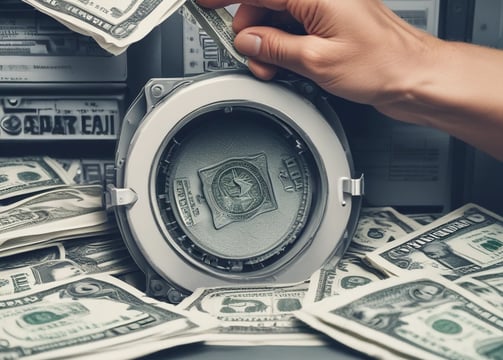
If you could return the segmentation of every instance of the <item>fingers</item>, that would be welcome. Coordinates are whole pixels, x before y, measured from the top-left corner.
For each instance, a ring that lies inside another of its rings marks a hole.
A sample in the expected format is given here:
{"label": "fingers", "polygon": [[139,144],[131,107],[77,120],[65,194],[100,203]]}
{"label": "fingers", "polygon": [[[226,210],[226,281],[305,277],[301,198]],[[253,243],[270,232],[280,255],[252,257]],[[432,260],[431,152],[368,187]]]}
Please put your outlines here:
{"label": "fingers", "polygon": [[290,13],[283,11],[271,11],[265,8],[242,4],[238,9],[233,20],[233,30],[237,33],[246,28],[252,26],[272,26],[281,29],[289,29],[286,31],[299,33],[298,29],[304,30],[304,28],[292,17]]}
{"label": "fingers", "polygon": [[233,30],[237,33],[247,27],[255,25],[262,25],[269,16],[269,10],[264,8],[258,7],[242,4],[238,9],[234,17],[233,22]]}
{"label": "fingers", "polygon": [[288,69],[301,74],[305,72],[303,54],[306,52],[302,45],[305,44],[305,38],[301,36],[291,34],[276,28],[270,27],[260,26],[246,28],[237,34],[234,44],[237,50],[244,55],[248,56],[250,60],[250,69],[258,76],[264,79],[272,77],[276,71],[277,66]]}
{"label": "fingers", "polygon": [[[288,0],[197,0],[198,4],[204,7],[213,8],[218,8],[227,6],[233,4],[239,3],[253,6],[266,8],[272,10],[282,11],[287,9]],[[306,1],[304,0],[298,0],[301,1]]]}
{"label": "fingers", "polygon": [[278,68],[274,65],[263,63],[259,61],[251,59],[249,59],[248,63],[248,67],[251,72],[257,77],[263,80],[271,80],[276,74],[278,70]]}
{"label": "fingers", "polygon": [[[297,34],[306,34],[304,25],[299,22],[303,18],[308,18],[320,10],[317,6],[315,0],[239,0],[240,5],[233,19],[233,31],[237,33],[234,44],[238,51],[249,58],[249,69],[258,77],[265,80],[270,79],[275,75],[279,67],[296,72],[302,75],[307,73],[307,62],[301,57],[305,52],[300,43],[310,44]],[[224,7],[237,2],[234,0],[196,0],[201,6],[213,8]]]}
{"label": "fingers", "polygon": [[241,1],[237,0],[197,0],[197,3],[201,6],[208,8],[219,8],[238,3]]}

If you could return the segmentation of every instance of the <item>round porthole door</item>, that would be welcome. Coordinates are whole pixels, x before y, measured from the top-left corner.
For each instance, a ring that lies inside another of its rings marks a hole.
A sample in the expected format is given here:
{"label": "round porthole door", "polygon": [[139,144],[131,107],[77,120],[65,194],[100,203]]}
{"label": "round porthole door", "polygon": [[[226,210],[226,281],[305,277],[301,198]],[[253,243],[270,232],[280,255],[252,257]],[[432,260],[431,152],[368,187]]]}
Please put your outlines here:
{"label": "round porthole door", "polygon": [[107,188],[107,204],[114,208],[119,227],[132,256],[147,276],[147,294],[176,303],[199,287],[245,284],[290,283],[305,280],[328,260],[342,255],[348,245],[357,220],[363,189],[363,177],[356,178],[353,173],[351,156],[343,130],[335,112],[309,82],[263,82],[244,72],[220,72],[187,78],[151,80],[129,109],[123,121],[116,157],[116,183]]}

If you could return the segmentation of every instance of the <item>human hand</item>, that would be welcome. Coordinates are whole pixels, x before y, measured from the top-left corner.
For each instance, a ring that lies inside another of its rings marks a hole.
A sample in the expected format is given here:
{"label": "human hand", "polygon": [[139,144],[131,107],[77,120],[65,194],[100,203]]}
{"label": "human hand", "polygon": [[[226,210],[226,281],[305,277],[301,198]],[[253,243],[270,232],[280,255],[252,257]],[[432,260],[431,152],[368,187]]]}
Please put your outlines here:
{"label": "human hand", "polygon": [[[428,66],[431,43],[438,39],[411,26],[397,16],[379,0],[243,0],[234,18],[233,27],[236,33],[235,44],[236,50],[249,57],[249,69],[258,77],[265,80],[273,78],[279,68],[285,68],[310,79],[332,94],[357,102],[386,107],[386,103],[398,95],[402,96],[419,76],[409,76]],[[222,7],[235,3],[235,0],[197,0],[201,6],[213,8]],[[300,24],[306,33],[302,34],[288,32],[283,29],[294,29]]]}
{"label": "human hand", "polygon": [[[279,68],[285,68],[312,80],[328,92],[351,101],[372,105],[380,112],[394,119],[435,128],[448,133],[490,154],[503,161],[503,123],[502,82],[496,79],[503,79],[503,51],[464,43],[441,40],[410,25],[396,15],[380,0],[241,0],[241,4],[234,18],[233,27],[236,33],[235,46],[237,50],[248,57],[250,70],[258,77],[265,80],[273,78]],[[197,0],[201,6],[213,8],[222,7],[238,2],[236,0]],[[286,29],[296,29],[295,25],[302,25],[303,34]]]}

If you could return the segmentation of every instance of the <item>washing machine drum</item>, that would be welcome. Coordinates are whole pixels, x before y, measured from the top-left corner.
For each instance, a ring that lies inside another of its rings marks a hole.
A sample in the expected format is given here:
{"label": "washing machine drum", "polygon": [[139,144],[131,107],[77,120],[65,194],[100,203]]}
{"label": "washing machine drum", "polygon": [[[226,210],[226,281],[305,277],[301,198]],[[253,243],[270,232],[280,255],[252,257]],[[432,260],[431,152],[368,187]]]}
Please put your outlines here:
{"label": "washing machine drum", "polygon": [[350,154],[344,134],[336,114],[315,86],[306,81],[263,82],[244,72],[220,72],[185,78],[151,80],[131,106],[123,120],[116,156],[116,184],[107,186],[107,204],[115,210],[119,228],[135,261],[145,273],[147,294],[176,304],[197,288],[246,284],[292,283],[306,280],[329,260],[342,255],[348,244],[358,216],[363,185],[362,177],[354,178]]}

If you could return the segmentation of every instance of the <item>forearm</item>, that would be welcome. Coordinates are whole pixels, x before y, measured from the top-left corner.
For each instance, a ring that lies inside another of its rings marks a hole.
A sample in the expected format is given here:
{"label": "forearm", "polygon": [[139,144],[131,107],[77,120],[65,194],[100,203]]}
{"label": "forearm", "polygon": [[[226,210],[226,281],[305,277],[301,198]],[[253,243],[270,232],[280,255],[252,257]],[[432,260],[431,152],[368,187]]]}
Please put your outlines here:
{"label": "forearm", "polygon": [[379,110],[396,119],[440,129],[490,154],[499,160],[503,160],[503,51],[465,43],[448,42],[437,39],[429,39],[432,50],[425,57],[420,67],[409,69],[410,75],[406,85],[400,89],[401,94],[388,103],[375,106]]}
{"label": "forearm", "polygon": [[[278,67],[287,69],[313,80],[329,93],[356,102],[372,105],[381,112],[395,119],[436,128],[446,132],[486,152],[503,161],[503,51],[480,47],[472,44],[447,42],[418,29],[404,21],[394,13],[380,0],[329,1],[325,0],[242,0],[245,6],[239,8],[234,21],[234,27],[237,32],[235,43],[236,49],[248,57],[250,70],[261,79],[271,79]],[[284,14],[291,14],[286,18],[302,25],[308,35],[298,35],[284,32],[275,26],[265,26],[264,20],[276,15],[278,19],[284,19]],[[214,6],[225,6],[234,0],[197,0],[203,4]]]}

